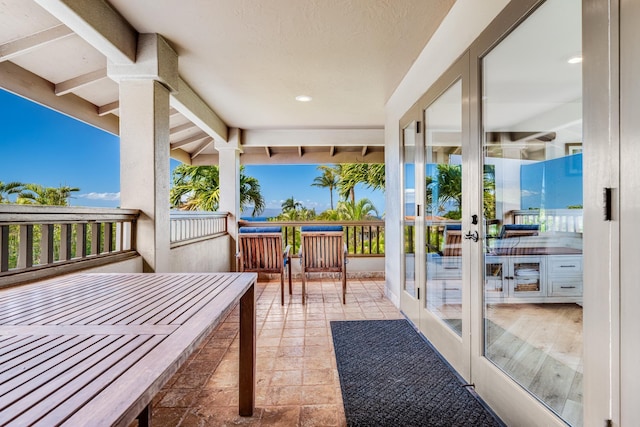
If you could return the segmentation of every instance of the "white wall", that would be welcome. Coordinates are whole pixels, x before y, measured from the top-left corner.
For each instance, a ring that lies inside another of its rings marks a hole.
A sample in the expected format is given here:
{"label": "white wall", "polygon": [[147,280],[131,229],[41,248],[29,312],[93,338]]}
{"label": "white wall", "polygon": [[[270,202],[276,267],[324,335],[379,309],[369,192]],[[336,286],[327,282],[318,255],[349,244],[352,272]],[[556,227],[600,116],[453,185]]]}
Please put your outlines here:
{"label": "white wall", "polygon": [[143,258],[140,256],[135,257],[135,258],[115,263],[107,264],[102,266],[80,271],[79,273],[142,273],[143,269]]}
{"label": "white wall", "polygon": [[176,247],[170,250],[170,266],[169,271],[174,272],[223,272],[235,270],[235,264],[232,262],[235,258],[235,254],[232,254],[230,246],[230,236],[226,235]]}
{"label": "white wall", "polygon": [[398,306],[400,302],[402,253],[401,248],[402,231],[400,177],[401,171],[400,158],[399,121],[402,117],[417,100],[469,46],[499,12],[508,4],[508,0],[457,0],[448,15],[386,104],[385,139],[386,187],[385,213],[386,291],[388,298]]}

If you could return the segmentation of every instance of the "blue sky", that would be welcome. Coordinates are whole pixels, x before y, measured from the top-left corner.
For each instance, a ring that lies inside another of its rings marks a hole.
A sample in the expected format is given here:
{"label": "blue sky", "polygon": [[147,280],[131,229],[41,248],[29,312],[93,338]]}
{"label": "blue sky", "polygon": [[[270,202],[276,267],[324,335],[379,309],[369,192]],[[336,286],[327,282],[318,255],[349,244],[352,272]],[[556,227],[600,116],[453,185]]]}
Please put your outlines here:
{"label": "blue sky", "polygon": [[[0,181],[5,182],[19,181],[25,183],[36,183],[50,188],[64,185],[81,188],[70,201],[73,206],[114,207],[119,206],[119,138],[115,136],[4,91],[0,89],[0,116],[3,120],[0,136]],[[279,209],[282,202],[291,196],[308,208],[315,208],[318,213],[330,207],[329,190],[310,186],[314,178],[320,175],[316,165],[290,165],[284,166],[246,165],[246,173],[258,179],[268,209]],[[382,215],[384,211],[384,193],[359,186],[356,190],[356,199],[369,198]],[[171,159],[171,171],[180,163]],[[334,192],[334,204],[339,197]]]}

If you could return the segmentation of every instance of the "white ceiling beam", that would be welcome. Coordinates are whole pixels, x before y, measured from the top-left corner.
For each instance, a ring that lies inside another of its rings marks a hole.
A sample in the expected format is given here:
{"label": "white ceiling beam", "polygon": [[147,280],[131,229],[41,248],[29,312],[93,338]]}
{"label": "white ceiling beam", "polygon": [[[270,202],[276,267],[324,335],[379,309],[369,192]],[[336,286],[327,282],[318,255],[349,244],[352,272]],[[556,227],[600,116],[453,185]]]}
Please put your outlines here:
{"label": "white ceiling beam", "polygon": [[181,149],[178,149],[170,151],[170,157],[181,162],[181,163],[190,165],[192,164],[192,160],[190,154],[185,151]]}
{"label": "white ceiling beam", "polygon": [[335,149],[336,149],[335,145],[331,145],[330,147],[329,154],[330,157],[333,157],[335,153]]}
{"label": "white ceiling beam", "polygon": [[71,29],[64,25],[60,24],[55,26],[31,35],[0,45],[0,62],[10,60],[21,55],[25,54],[42,47],[49,43],[71,36],[74,34]]}
{"label": "white ceiling beam", "polygon": [[359,146],[363,145],[372,146],[384,146],[384,129],[380,128],[371,129],[353,128],[351,129],[268,129],[244,130],[243,135],[243,146],[247,147],[276,146],[297,146],[301,145],[308,146]]}
{"label": "white ceiling beam", "polygon": [[271,151],[270,147],[265,147],[265,151],[268,158],[271,158]]}
{"label": "white ceiling beam", "polygon": [[26,70],[11,62],[0,62],[0,87],[40,104],[60,112],[115,135],[119,135],[119,118],[113,115],[99,116],[97,112],[98,108],[93,104],[73,94],[62,97],[55,96],[54,85],[50,82]]}
{"label": "white ceiling beam", "polygon": [[173,118],[181,114],[180,112],[175,109],[176,108],[171,107],[169,111],[169,114],[170,118]]}
{"label": "white ceiling beam", "polygon": [[108,78],[106,69],[101,69],[58,83],[55,86],[55,92],[57,96],[61,96],[75,91],[81,88],[101,80]]}
{"label": "white ceiling beam", "polygon": [[170,99],[170,105],[181,113],[189,120],[194,123],[201,129],[216,140],[228,142],[228,126],[195,92],[182,78],[179,78],[178,89],[178,93],[172,93]]}
{"label": "white ceiling beam", "polygon": [[170,129],[170,135],[174,135],[191,129],[195,127],[194,123],[190,122],[188,122],[181,125],[176,126]]}
{"label": "white ceiling beam", "polygon": [[100,116],[104,116],[108,114],[114,114],[119,108],[119,101],[115,101],[98,107],[98,115]]}
{"label": "white ceiling beam", "polygon": [[209,137],[207,137],[194,151],[191,155],[192,160],[193,159],[197,157],[199,155],[208,147],[213,143],[213,138]]}
{"label": "white ceiling beam", "polygon": [[363,157],[366,156],[368,148],[368,146],[364,145],[362,148],[361,154]]}
{"label": "white ceiling beam", "polygon": [[104,0],[35,0],[38,4],[103,54],[114,63],[131,64],[136,61],[136,54],[138,33],[127,21]]}
{"label": "white ceiling beam", "polygon": [[304,151],[302,146],[298,146],[298,155],[299,157],[303,157]]}
{"label": "white ceiling beam", "polygon": [[203,139],[207,138],[207,134],[203,132],[202,132],[198,134],[172,143],[170,145],[171,150],[174,150],[189,144],[203,140]]}

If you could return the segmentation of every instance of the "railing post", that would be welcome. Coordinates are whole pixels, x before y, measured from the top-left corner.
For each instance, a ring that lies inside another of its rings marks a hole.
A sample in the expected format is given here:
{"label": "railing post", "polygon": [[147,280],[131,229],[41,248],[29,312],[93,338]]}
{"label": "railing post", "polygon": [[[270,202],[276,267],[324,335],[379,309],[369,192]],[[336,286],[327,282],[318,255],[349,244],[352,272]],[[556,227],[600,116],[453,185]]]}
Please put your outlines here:
{"label": "railing post", "polygon": [[113,223],[109,222],[110,223],[104,223],[104,252],[109,253],[113,252]]}
{"label": "railing post", "polygon": [[60,224],[60,250],[59,257],[61,261],[66,261],[72,258],[72,224]]}
{"label": "railing post", "polygon": [[100,253],[101,243],[101,223],[97,222],[91,224],[91,255],[97,255]]}
{"label": "railing post", "polygon": [[54,259],[54,224],[42,224],[41,227],[40,259],[40,264],[49,264],[53,263]]}
{"label": "railing post", "polygon": [[0,225],[0,272],[8,271],[9,265],[8,263],[9,259],[9,225]]}
{"label": "railing post", "polygon": [[86,257],[87,241],[87,223],[78,223],[76,229],[76,254],[75,254],[77,258],[82,258]]}
{"label": "railing post", "polygon": [[33,225],[29,224],[30,225],[20,225],[19,253],[18,260],[17,268],[29,268],[33,266]]}

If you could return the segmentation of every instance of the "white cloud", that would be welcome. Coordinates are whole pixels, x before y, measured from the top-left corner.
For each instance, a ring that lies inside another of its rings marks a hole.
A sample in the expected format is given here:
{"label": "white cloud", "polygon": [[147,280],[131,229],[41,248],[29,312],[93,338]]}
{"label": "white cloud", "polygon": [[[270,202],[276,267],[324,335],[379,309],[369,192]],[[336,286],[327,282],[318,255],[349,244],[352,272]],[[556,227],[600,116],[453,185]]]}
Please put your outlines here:
{"label": "white cloud", "polygon": [[120,199],[120,192],[114,193],[102,193],[90,192],[92,193],[81,194],[74,196],[80,198],[85,198],[91,200],[99,200],[112,201],[116,201]]}

